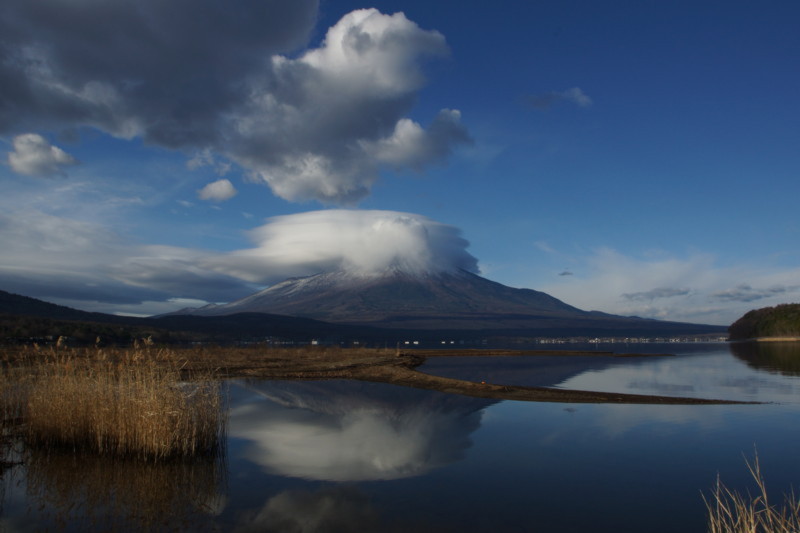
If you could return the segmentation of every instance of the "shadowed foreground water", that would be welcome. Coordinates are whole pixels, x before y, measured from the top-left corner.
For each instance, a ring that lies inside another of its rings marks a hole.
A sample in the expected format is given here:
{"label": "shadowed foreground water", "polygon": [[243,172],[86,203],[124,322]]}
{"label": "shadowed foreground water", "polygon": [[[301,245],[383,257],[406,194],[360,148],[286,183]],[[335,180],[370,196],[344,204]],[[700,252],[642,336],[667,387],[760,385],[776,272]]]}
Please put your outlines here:
{"label": "shadowed foreground water", "polygon": [[227,456],[219,461],[162,465],[108,462],[88,457],[29,457],[27,464],[5,470],[0,531],[66,530],[71,531],[137,530],[298,531],[705,531],[705,510],[700,491],[710,491],[718,474],[731,487],[743,489],[750,485],[743,459],[757,447],[765,477],[776,501],[782,492],[800,484],[800,459],[795,448],[800,439],[800,378],[794,368],[800,353],[797,348],[750,348],[721,346],[684,348],[674,357],[632,358],[519,358],[430,360],[421,370],[456,377],[490,376],[491,382],[771,402],[754,405],[624,405],[499,402],[379,384],[346,381],[234,382],[229,387],[230,420]]}

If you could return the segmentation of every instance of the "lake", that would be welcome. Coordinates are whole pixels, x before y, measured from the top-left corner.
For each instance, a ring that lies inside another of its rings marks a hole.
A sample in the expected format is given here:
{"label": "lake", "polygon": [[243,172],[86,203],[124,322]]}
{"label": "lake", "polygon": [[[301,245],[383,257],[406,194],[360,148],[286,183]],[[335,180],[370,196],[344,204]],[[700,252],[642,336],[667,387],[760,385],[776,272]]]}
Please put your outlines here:
{"label": "lake", "polygon": [[0,492],[0,531],[182,530],[199,531],[527,531],[702,532],[707,528],[702,493],[709,495],[718,476],[729,486],[743,491],[752,488],[744,460],[757,452],[774,503],[800,481],[800,346],[787,344],[752,347],[722,344],[596,345],[593,350],[670,353],[675,356],[627,357],[592,356],[458,357],[431,358],[420,370],[434,374],[493,383],[761,402],[743,405],[615,405],[494,401],[386,385],[342,380],[318,381],[233,381],[229,383],[230,422],[225,457],[218,461],[145,465],[83,457],[33,454],[27,464],[5,471]]}

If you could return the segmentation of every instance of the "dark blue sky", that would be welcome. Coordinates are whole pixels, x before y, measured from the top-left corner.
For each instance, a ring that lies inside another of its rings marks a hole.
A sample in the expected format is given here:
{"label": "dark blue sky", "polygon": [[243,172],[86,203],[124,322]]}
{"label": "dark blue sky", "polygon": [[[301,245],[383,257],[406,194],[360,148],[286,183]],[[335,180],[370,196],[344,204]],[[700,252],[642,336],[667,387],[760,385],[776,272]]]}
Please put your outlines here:
{"label": "dark blue sky", "polygon": [[[182,306],[191,300],[220,301],[236,298],[289,274],[347,262],[357,255],[436,254],[477,259],[482,275],[506,284],[543,290],[581,308],[697,322],[728,323],[750,308],[800,299],[800,221],[795,204],[800,196],[799,7],[795,2],[547,2],[381,1],[367,4],[341,1],[135,2],[128,0],[99,4],[43,0],[34,11],[23,0],[8,0],[0,10],[0,32],[8,36],[0,49],[0,148],[5,154],[0,176],[0,288],[87,309],[148,314]],[[447,228],[436,239],[420,240],[419,228]],[[340,208],[381,211],[370,215],[325,210]],[[365,220],[383,229],[370,232],[357,226]]]}

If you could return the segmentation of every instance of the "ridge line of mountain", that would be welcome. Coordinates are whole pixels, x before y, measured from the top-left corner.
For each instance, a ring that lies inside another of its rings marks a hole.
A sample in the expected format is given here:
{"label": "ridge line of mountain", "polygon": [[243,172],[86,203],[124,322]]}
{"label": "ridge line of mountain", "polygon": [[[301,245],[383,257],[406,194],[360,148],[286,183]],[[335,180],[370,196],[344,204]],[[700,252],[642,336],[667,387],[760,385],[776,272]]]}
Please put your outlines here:
{"label": "ridge line of mountain", "polygon": [[[452,328],[444,324],[434,328],[398,327],[388,328],[373,324],[337,324],[301,317],[249,312],[209,317],[182,315],[163,315],[156,317],[130,317],[83,311],[0,290],[0,337],[26,339],[41,336],[63,335],[74,337],[81,342],[95,342],[96,335],[110,342],[119,342],[149,335],[166,342],[208,341],[227,342],[273,338],[309,342],[314,339],[325,340],[329,342],[350,342],[358,340],[375,343],[392,344],[412,339],[431,342],[452,339],[478,342],[487,338],[504,338],[624,336],[654,336],[722,334],[726,331],[722,326],[680,323],[625,317],[622,322],[612,320],[600,328],[585,323],[577,330],[576,324],[552,319],[535,328],[514,326],[498,327]],[[588,312],[585,317],[591,317],[595,312]]]}
{"label": "ridge line of mountain", "polygon": [[[698,325],[614,315],[597,311],[583,311],[541,291],[509,287],[464,270],[429,272],[418,274],[392,269],[372,274],[355,273],[342,270],[325,272],[298,278],[291,278],[233,302],[178,311],[170,315],[220,316],[242,312],[261,312],[309,318],[332,323],[394,328],[473,330],[540,330],[544,329],[577,330],[623,329],[640,330],[645,326],[652,329],[669,329],[668,324],[695,331]],[[721,331],[723,327],[699,325],[711,331]]]}

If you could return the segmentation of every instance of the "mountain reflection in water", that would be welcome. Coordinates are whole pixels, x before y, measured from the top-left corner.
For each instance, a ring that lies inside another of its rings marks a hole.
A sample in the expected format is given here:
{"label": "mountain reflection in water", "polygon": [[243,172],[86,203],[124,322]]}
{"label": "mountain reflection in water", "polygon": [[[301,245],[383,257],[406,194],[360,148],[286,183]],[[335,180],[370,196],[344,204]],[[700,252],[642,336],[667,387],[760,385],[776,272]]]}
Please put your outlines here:
{"label": "mountain reflection in water", "polygon": [[251,399],[232,408],[230,416],[229,437],[246,442],[244,456],[271,474],[315,480],[340,481],[381,480],[405,478],[422,474],[434,468],[460,460],[471,444],[470,434],[480,426],[482,410],[494,401],[397,387],[383,384],[343,382],[259,382],[242,385],[253,394]]}
{"label": "mountain reflection in water", "polygon": [[800,376],[800,342],[739,342],[730,344],[731,352],[738,358],[747,363],[747,365],[757,370],[767,370],[791,376]]}

